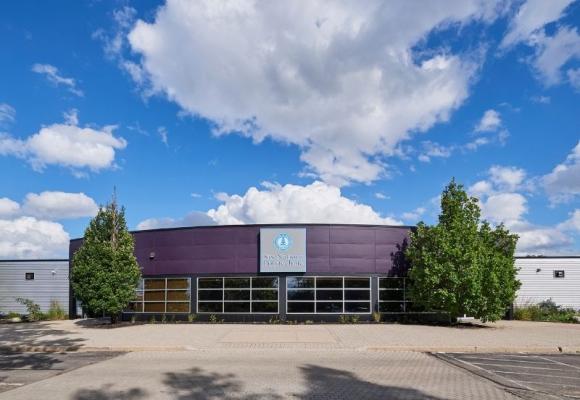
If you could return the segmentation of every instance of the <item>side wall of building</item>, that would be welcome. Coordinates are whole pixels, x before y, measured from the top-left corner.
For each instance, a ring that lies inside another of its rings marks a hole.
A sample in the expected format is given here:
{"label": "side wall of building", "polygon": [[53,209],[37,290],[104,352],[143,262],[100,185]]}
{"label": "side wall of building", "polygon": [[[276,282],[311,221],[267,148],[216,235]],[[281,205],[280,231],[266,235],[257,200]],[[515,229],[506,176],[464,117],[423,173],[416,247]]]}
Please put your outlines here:
{"label": "side wall of building", "polygon": [[[561,258],[557,257],[550,258],[537,257],[539,258],[516,258],[516,267],[519,267],[518,278],[522,284],[517,296],[516,305],[534,304],[551,298],[555,303],[564,307],[572,307],[580,310],[580,257]],[[555,276],[555,271],[564,271],[564,277],[560,278]]]}
{"label": "side wall of building", "polygon": [[[66,310],[69,303],[69,267],[68,260],[36,260],[6,261],[0,260],[0,313],[6,313],[11,312],[26,313],[26,308],[14,300],[18,297],[30,299],[40,305],[42,311],[46,312],[50,307],[51,301],[55,300]],[[34,273],[34,279],[26,280],[26,273]]]}

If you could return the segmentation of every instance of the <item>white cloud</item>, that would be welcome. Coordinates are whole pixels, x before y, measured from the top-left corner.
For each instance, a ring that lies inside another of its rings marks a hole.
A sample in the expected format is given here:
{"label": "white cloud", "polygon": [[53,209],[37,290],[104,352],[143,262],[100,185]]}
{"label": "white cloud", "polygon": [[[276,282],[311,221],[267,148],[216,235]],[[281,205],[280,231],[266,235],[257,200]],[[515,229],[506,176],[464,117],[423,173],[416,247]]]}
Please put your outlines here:
{"label": "white cloud", "polygon": [[422,162],[430,162],[432,157],[441,158],[447,158],[451,156],[454,150],[454,146],[445,146],[435,142],[429,141],[422,141],[422,150],[417,159]]}
{"label": "white cloud", "polygon": [[20,217],[13,220],[0,219],[0,258],[41,258],[66,257],[70,238],[68,234],[61,224],[49,221],[41,220],[31,217]]}
{"label": "white cloud", "polygon": [[482,215],[487,219],[495,223],[506,223],[508,226],[512,222],[520,220],[527,211],[527,201],[525,197],[518,193],[499,193],[488,196],[486,200],[481,203]]}
{"label": "white cloud", "polygon": [[498,130],[502,125],[501,117],[499,112],[492,109],[488,109],[484,114],[479,122],[475,128],[475,132],[494,132]]}
{"label": "white cloud", "polygon": [[528,0],[519,8],[518,12],[510,23],[508,32],[502,40],[501,47],[508,47],[523,41],[527,41],[534,34],[544,27],[548,23],[558,20],[563,14],[565,10],[574,0]]}
{"label": "white cloud", "polygon": [[18,213],[20,209],[20,204],[8,198],[4,197],[5,198],[0,198],[0,217],[5,217],[12,216]]}
{"label": "white cloud", "polygon": [[550,104],[551,100],[552,99],[548,96],[532,96],[531,99],[532,102],[540,104]]}
{"label": "white cloud", "polygon": [[575,68],[577,69],[569,69],[567,72],[567,76],[571,85],[576,89],[580,91],[580,68]]}
{"label": "white cloud", "polygon": [[0,126],[7,125],[15,121],[16,111],[13,107],[8,104],[4,103],[0,103]]}
{"label": "white cloud", "polygon": [[580,195],[580,140],[571,153],[567,157],[565,161],[554,168],[552,172],[542,177],[541,181],[550,199],[553,204],[569,202],[575,197]]}
{"label": "white cloud", "polygon": [[361,204],[342,196],[340,189],[321,182],[317,182],[304,186],[288,184],[283,186],[265,182],[263,191],[251,186],[244,195],[232,195],[220,194],[219,199],[224,203],[215,209],[209,210],[208,214],[219,224],[276,223],[352,223],[375,224],[389,224],[398,225],[402,223],[390,217],[383,217],[369,206]]}
{"label": "white cloud", "polygon": [[72,78],[67,78],[60,75],[57,67],[49,64],[34,64],[32,67],[32,71],[39,74],[43,75],[52,83],[56,86],[62,85],[66,87],[68,91],[77,96],[81,97],[85,94],[81,90],[77,88],[76,81]]}
{"label": "white cloud", "polygon": [[201,198],[202,196],[201,194],[193,192],[194,193],[192,193],[189,195],[193,198]]}
{"label": "white cloud", "polygon": [[488,171],[491,181],[497,186],[499,190],[506,191],[513,191],[519,188],[524,182],[526,175],[525,170],[516,167],[506,166],[507,167],[502,166],[494,165]]}
{"label": "white cloud", "polygon": [[376,192],[374,195],[376,199],[385,200],[390,199],[390,196],[385,195],[385,194],[380,192]]}
{"label": "white cloud", "polygon": [[157,130],[162,142],[167,146],[168,146],[168,132],[165,126],[159,126]]}
{"label": "white cloud", "polygon": [[406,221],[408,221],[414,223],[418,222],[418,221],[423,214],[427,211],[425,207],[420,207],[410,212],[406,212],[401,215],[401,218]]}
{"label": "white cloud", "polygon": [[[547,36],[543,34],[537,36],[534,41],[536,48],[536,56],[533,62],[534,67],[541,77],[543,82],[548,86],[554,85],[560,83],[562,79],[561,68],[571,60],[576,59],[580,59],[580,36],[575,28],[561,27],[554,36]],[[572,72],[571,83],[574,84],[574,72]]]}
{"label": "white cloud", "polygon": [[516,254],[522,255],[531,254],[553,255],[567,252],[570,245],[574,242],[567,234],[557,227],[549,227],[533,225],[526,221],[519,221],[507,226],[513,231],[519,235],[519,237]]}
{"label": "white cloud", "polygon": [[26,139],[16,139],[6,135],[0,135],[0,155],[10,155],[25,159],[30,163],[35,170],[41,171],[48,165],[59,165],[67,167],[78,173],[80,169],[87,168],[95,172],[104,169],[115,167],[115,151],[125,148],[127,144],[125,139],[113,136],[114,126],[107,126],[100,128],[81,127],[77,125],[78,117],[74,110],[65,115],[66,123],[62,124],[54,124],[43,127],[36,133]]}
{"label": "white cloud", "polygon": [[225,193],[219,193],[215,196],[222,204],[206,213],[198,212],[193,212],[182,218],[154,218],[145,220],[138,224],[138,229],[150,229],[164,227],[219,224],[224,225],[232,224],[293,223],[344,223],[400,225],[401,221],[388,217],[384,217],[367,205],[359,203],[343,196],[339,188],[318,181],[305,186],[288,184],[284,186],[264,181],[262,190],[255,187],[249,188],[244,195],[229,195]]}
{"label": "white cloud", "polygon": [[484,180],[477,182],[470,187],[467,190],[470,195],[479,198],[481,198],[490,194],[493,192],[493,188],[492,184],[488,181]]}
{"label": "white cloud", "polygon": [[181,218],[152,218],[144,220],[137,225],[137,229],[141,230],[152,229],[176,227],[195,226],[200,226],[215,225],[215,221],[205,213],[196,211],[194,211]]}
{"label": "white cloud", "polygon": [[475,20],[489,22],[496,16],[496,5],[464,0],[448,3],[427,2],[418,7],[403,3],[311,1],[306,3],[243,1],[222,4],[209,1],[192,2],[171,0],[158,9],[153,22],[138,21],[128,36],[131,49],[141,57],[139,79],[145,74],[147,81],[156,93],[162,93],[192,115],[204,117],[214,122],[216,134],[238,132],[258,142],[267,137],[299,146],[308,169],[327,182],[338,185],[351,181],[370,182],[385,174],[385,166],[381,158],[392,155],[399,143],[415,132],[427,130],[435,124],[449,119],[450,115],[467,97],[470,82],[475,75],[478,63],[471,54],[451,54],[446,50],[435,50],[431,58],[418,61],[412,49],[431,32],[457,23],[466,25]]}
{"label": "white cloud", "polygon": [[575,231],[580,232],[580,209],[575,209],[571,214],[569,219],[560,224],[559,227],[560,229],[568,231]]}
{"label": "white cloud", "polygon": [[45,191],[39,194],[31,193],[27,193],[22,209],[22,214],[46,219],[55,220],[70,218],[91,217],[97,214],[98,207],[94,200],[83,193],[70,193],[54,191]]}

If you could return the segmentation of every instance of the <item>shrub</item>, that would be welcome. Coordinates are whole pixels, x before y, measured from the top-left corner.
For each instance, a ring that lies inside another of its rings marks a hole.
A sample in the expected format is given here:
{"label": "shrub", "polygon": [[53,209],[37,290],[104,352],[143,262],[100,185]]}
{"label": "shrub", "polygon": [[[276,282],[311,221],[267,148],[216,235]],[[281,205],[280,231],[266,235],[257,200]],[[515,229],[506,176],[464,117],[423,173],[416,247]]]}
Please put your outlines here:
{"label": "shrub", "polygon": [[213,324],[218,323],[218,319],[216,315],[215,314],[211,314],[209,317],[209,322]]}
{"label": "shrub", "polygon": [[191,323],[193,322],[197,319],[197,315],[192,313],[190,314],[189,314],[187,318],[189,320],[187,321]]}
{"label": "shrub", "polygon": [[27,310],[27,319],[30,321],[39,321],[45,319],[45,315],[40,311],[40,306],[30,299],[20,297],[15,299],[17,302],[25,306]]}
{"label": "shrub", "polygon": [[268,322],[270,324],[280,324],[281,322],[281,320],[277,317],[279,316],[274,316],[270,317],[270,318]]}
{"label": "shrub", "polygon": [[50,307],[46,315],[47,319],[52,320],[64,320],[68,318],[68,315],[61,306],[59,302],[55,300],[51,301]]}
{"label": "shrub", "polygon": [[167,320],[166,314],[162,314],[161,321],[162,324],[164,324],[168,321]]}
{"label": "shrub", "polygon": [[350,322],[354,324],[358,323],[360,320],[360,316],[358,315],[352,315],[350,318]]}
{"label": "shrub", "polygon": [[380,313],[378,312],[373,312],[372,315],[373,321],[377,323],[380,323],[382,319],[382,317]]}
{"label": "shrub", "polygon": [[151,317],[149,319],[149,323],[154,324],[156,324],[157,321],[156,320],[155,315],[151,315]]}
{"label": "shrub", "polygon": [[341,324],[345,324],[349,323],[349,321],[348,316],[343,314],[339,316],[338,321]]}
{"label": "shrub", "polygon": [[531,304],[529,303],[516,307],[514,311],[514,319],[518,320],[533,321],[560,322],[567,323],[577,323],[575,310],[571,308],[562,308],[556,304],[552,299],[548,299],[536,304]]}

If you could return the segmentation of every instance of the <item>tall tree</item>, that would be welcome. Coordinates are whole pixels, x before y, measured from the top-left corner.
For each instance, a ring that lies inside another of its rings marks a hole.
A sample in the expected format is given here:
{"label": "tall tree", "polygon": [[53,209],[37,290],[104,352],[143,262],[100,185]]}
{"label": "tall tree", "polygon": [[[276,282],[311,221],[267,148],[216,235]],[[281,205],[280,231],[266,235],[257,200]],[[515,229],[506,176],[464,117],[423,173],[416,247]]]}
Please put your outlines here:
{"label": "tall tree", "polygon": [[128,231],[126,224],[124,207],[118,208],[115,192],[111,202],[104,207],[100,207],[98,213],[91,221],[85,232],[82,246],[74,253],[71,276],[71,281],[75,296],[79,299],[87,310],[96,314],[105,314],[111,316],[111,321],[115,323],[119,315],[135,297],[135,291],[141,276],[141,271],[134,254],[134,241],[132,236]]}
{"label": "tall tree", "polygon": [[480,221],[481,213],[477,198],[468,196],[462,185],[458,185],[453,179],[443,192],[441,199],[441,213],[436,225],[428,226],[421,221],[418,225],[416,231],[411,233],[411,241],[405,253],[412,267],[409,273],[411,284],[410,296],[415,304],[429,310],[448,311],[452,317],[467,315],[486,321],[495,321],[504,315],[508,306],[513,302],[519,285],[516,276],[517,271],[514,264],[514,254],[518,236],[509,232],[502,224],[494,228],[486,221]]}

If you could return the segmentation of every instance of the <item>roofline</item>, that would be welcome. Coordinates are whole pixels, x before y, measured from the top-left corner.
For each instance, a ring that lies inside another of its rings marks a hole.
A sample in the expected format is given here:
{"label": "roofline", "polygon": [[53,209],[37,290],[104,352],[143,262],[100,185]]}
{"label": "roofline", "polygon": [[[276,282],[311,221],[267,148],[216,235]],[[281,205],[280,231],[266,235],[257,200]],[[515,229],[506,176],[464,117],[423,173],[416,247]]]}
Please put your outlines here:
{"label": "roofline", "polygon": [[[131,230],[130,233],[151,232],[173,231],[197,229],[218,228],[252,227],[297,227],[320,226],[332,226],[359,227],[392,228],[411,229],[415,229],[417,226],[407,225],[392,225],[370,224],[356,224],[312,223],[283,223],[279,224],[242,224],[220,225],[208,225],[194,226],[176,227],[162,228],[138,230]],[[69,240],[72,242],[81,240],[84,238],[76,238]]]}
{"label": "roofline", "polygon": [[70,260],[68,259],[0,259],[0,263],[7,262],[67,262]]}
{"label": "roofline", "polygon": [[568,258],[575,259],[580,259],[580,255],[539,255],[535,256],[533,255],[530,255],[526,256],[516,256],[513,258],[520,259],[564,259]]}

